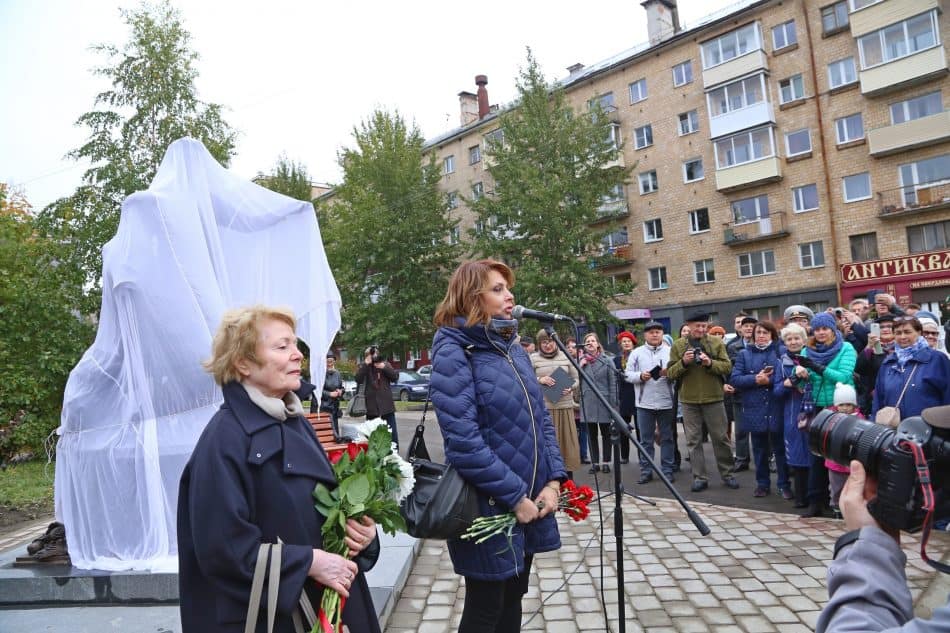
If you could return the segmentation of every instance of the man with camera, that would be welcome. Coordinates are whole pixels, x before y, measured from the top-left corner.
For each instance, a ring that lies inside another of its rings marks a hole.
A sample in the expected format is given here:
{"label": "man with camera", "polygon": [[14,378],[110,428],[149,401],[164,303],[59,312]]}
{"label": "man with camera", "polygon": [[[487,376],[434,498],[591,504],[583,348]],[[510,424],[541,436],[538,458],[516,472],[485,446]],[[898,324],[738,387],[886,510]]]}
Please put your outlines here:
{"label": "man with camera", "polygon": [[395,406],[392,394],[391,384],[399,379],[399,374],[390,364],[386,362],[377,346],[371,346],[364,351],[364,362],[358,368],[355,375],[355,379],[358,385],[362,385],[365,401],[367,419],[382,418],[386,421],[390,429],[393,441],[398,448],[399,442],[395,414]]}
{"label": "man with camera", "polygon": [[[930,621],[913,617],[913,603],[904,568],[907,559],[899,544],[899,530],[888,526],[882,526],[871,513],[867,504],[878,495],[878,481],[867,473],[861,461],[851,460],[850,475],[841,493],[839,504],[848,531],[837,540],[834,551],[834,559],[828,570],[829,601],[820,615],[816,629],[817,633],[829,633],[849,631],[898,631],[921,633],[950,631],[950,604],[935,609]],[[950,429],[950,405],[925,409],[921,415],[924,421],[938,431]],[[944,479],[944,473],[932,472],[931,477],[938,501],[936,519],[946,519],[946,508],[940,502],[943,497],[937,483]],[[878,472],[888,472],[893,480],[897,473],[889,466],[878,465]],[[882,492],[894,482],[882,480]],[[941,460],[935,460],[936,468],[945,468]],[[874,457],[881,460],[878,452]]]}
{"label": "man with camera", "polygon": [[732,366],[722,341],[715,337],[707,336],[708,314],[698,312],[686,317],[690,335],[676,339],[671,349],[668,370],[668,379],[680,381],[679,398],[682,409],[693,478],[692,491],[699,492],[708,488],[708,480],[702,444],[702,425],[706,424],[723,485],[735,490],[739,485],[733,474],[733,451],[726,433],[727,420],[723,400],[723,382],[730,374]]}

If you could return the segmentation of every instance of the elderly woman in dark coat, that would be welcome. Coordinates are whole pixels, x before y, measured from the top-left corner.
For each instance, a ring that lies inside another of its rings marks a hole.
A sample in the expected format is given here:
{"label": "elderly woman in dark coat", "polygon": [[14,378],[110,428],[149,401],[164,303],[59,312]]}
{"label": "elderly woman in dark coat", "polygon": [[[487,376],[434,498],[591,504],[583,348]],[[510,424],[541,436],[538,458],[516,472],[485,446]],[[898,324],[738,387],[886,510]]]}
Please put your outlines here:
{"label": "elderly woman in dark coat", "polygon": [[528,355],[517,340],[517,321],[512,319],[514,275],[506,265],[491,259],[464,263],[452,274],[447,292],[435,314],[436,333],[432,348],[431,396],[444,440],[446,461],[477,489],[480,516],[493,516],[513,511],[517,520],[510,538],[498,534],[481,543],[459,539],[447,541],[455,572],[465,577],[465,602],[458,633],[520,632],[523,596],[527,591],[533,554],[560,548],[559,532],[554,516],[561,482],[567,478],[553,426]]}
{"label": "elderly woman in dark coat", "polygon": [[[594,473],[598,471],[610,472],[611,448],[610,427],[612,420],[610,412],[598,399],[586,383],[581,384],[582,401],[581,418],[588,426],[592,466],[589,472]],[[595,332],[588,332],[584,338],[584,352],[579,363],[582,369],[592,380],[598,389],[606,398],[613,409],[618,409],[617,373],[610,355],[605,352]],[[598,446],[598,434],[601,438],[602,455]]]}
{"label": "elderly woman in dark coat", "polygon": [[[301,354],[297,348],[294,316],[287,311],[259,306],[226,312],[216,335],[208,368],[222,388],[224,403],[204,430],[181,477],[178,504],[179,587],[182,633],[243,632],[254,570],[260,544],[283,542],[275,631],[294,633],[299,602],[306,601],[317,611],[323,591],[328,588],[348,597],[342,618],[352,631],[380,631],[364,572],[373,566],[380,552],[374,523],[369,519],[347,521],[346,538],[350,559],[321,550],[323,517],[315,510],[311,492],[319,481],[333,486],[335,480],[331,465],[304,415],[295,391],[300,385]],[[255,630],[266,630],[266,609],[262,608]],[[266,588],[260,603],[267,605]]]}

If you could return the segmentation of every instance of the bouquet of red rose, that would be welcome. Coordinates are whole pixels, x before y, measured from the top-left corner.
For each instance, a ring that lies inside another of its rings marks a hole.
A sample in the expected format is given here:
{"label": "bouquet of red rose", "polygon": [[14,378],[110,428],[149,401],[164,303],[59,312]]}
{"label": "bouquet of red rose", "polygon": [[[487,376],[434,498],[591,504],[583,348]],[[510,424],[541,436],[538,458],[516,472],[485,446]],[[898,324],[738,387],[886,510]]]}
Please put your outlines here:
{"label": "bouquet of red rose", "polygon": [[[498,534],[505,534],[510,544],[513,531],[517,521],[514,511],[489,517],[480,517],[474,520],[472,524],[460,538],[467,540],[475,539],[475,543],[481,543]],[[590,512],[588,505],[594,499],[593,490],[587,486],[578,486],[571,480],[567,480],[560,488],[556,510],[562,511],[575,521],[586,519]]]}
{"label": "bouquet of red rose", "polygon": [[[412,467],[398,455],[392,443],[390,430],[384,419],[373,419],[357,426],[358,440],[348,444],[346,448],[329,452],[329,456],[337,481],[337,487],[331,488],[322,483],[318,484],[313,493],[316,508],[326,519],[322,528],[323,546],[326,551],[346,556],[349,550],[344,542],[346,521],[350,518],[358,519],[364,516],[372,518],[383,531],[392,535],[398,530],[405,531],[406,527],[399,508],[400,502],[411,492],[415,482]],[[327,633],[331,630],[341,631],[343,603],[338,593],[325,588],[322,598],[319,619],[312,632],[317,633],[320,627]]]}

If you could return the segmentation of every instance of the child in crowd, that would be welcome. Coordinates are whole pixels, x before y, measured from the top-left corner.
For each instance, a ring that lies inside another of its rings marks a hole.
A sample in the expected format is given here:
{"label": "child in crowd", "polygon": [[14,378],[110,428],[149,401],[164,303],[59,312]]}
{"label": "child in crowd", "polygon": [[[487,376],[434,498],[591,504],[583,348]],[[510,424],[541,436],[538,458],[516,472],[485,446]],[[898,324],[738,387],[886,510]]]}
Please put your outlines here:
{"label": "child in crowd", "polygon": [[[841,518],[838,502],[841,491],[850,473],[850,469],[826,458],[825,465],[829,472],[829,484],[832,509],[836,518]],[[857,395],[853,386],[837,382],[834,393],[832,410],[864,419],[866,418],[857,407]]]}

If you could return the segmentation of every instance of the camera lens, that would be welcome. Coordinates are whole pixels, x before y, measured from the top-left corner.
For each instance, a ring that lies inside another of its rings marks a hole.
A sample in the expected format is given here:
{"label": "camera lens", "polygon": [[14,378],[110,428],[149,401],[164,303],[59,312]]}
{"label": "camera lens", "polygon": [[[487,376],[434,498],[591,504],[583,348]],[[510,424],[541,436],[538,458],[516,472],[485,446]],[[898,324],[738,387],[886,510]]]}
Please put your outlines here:
{"label": "camera lens", "polygon": [[815,416],[808,429],[809,439],[809,447],[812,453],[822,456],[846,467],[854,459],[860,461],[868,472],[877,472],[878,460],[884,446],[892,444],[895,432],[892,428],[864,420],[847,414],[824,410]]}

